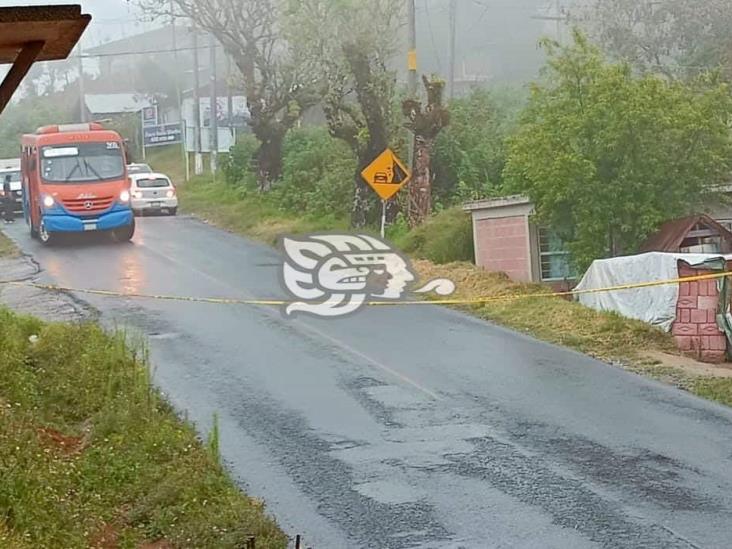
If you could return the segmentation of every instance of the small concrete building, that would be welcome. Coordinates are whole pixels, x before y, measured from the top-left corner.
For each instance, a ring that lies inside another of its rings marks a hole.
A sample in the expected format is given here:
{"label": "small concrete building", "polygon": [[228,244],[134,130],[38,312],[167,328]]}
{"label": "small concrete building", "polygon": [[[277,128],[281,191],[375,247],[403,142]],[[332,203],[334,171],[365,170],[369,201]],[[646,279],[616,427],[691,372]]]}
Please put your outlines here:
{"label": "small concrete building", "polygon": [[532,222],[535,207],[527,197],[517,195],[506,197],[474,201],[464,205],[464,210],[470,212],[472,216],[476,266],[495,272],[504,272],[513,280],[521,282],[558,284],[567,282],[574,279],[569,253],[563,243],[551,229],[538,226]]}

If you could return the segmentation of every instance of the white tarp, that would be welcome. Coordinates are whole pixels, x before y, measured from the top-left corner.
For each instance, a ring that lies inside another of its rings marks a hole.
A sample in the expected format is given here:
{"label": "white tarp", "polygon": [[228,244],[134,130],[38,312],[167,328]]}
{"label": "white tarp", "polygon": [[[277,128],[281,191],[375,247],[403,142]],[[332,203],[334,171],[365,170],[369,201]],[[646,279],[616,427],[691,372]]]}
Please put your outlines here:
{"label": "white tarp", "polygon": [[[612,287],[636,283],[674,279],[678,278],[678,261],[682,260],[692,266],[705,266],[712,269],[715,264],[722,265],[725,258],[721,255],[705,254],[684,254],[652,252],[644,254],[594,261],[575,290],[586,290]],[[626,317],[637,319],[658,327],[669,332],[676,317],[676,309],[679,292],[679,284],[670,284],[661,286],[584,294],[578,295],[578,300],[585,306],[602,311],[614,311]]]}

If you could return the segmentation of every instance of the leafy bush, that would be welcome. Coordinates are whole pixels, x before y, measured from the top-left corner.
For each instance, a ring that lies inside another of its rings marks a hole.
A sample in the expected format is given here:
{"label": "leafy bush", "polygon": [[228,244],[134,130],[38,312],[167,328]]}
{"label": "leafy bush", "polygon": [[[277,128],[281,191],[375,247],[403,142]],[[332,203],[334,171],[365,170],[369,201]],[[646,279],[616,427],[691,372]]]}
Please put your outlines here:
{"label": "leafy bush", "polygon": [[441,264],[459,261],[473,261],[474,254],[472,225],[470,217],[458,207],[442,211],[430,218],[422,225],[402,235],[393,236],[395,243],[406,252],[418,258],[427,259],[435,263]]}
{"label": "leafy bush", "polygon": [[236,144],[231,148],[230,153],[221,161],[221,169],[227,182],[232,185],[242,185],[248,188],[256,188],[256,178],[253,169],[253,159],[255,154],[259,147],[259,143],[253,135],[249,134],[245,134],[238,137]]}
{"label": "leafy bush", "polygon": [[338,217],[348,216],[352,203],[353,185],[356,163],[350,150],[343,142],[332,138],[324,128],[308,128],[291,131],[284,142],[284,161],[282,178],[269,197],[281,210],[293,213],[319,216],[332,215]]}
{"label": "leafy bush", "polygon": [[502,173],[506,157],[505,140],[515,126],[519,110],[524,101],[524,95],[513,90],[504,91],[477,89],[468,96],[454,101],[450,105],[451,123],[441,134],[437,141],[433,162],[435,177],[434,191],[437,202],[449,205],[459,204],[464,201],[485,197],[499,193],[502,185]]}

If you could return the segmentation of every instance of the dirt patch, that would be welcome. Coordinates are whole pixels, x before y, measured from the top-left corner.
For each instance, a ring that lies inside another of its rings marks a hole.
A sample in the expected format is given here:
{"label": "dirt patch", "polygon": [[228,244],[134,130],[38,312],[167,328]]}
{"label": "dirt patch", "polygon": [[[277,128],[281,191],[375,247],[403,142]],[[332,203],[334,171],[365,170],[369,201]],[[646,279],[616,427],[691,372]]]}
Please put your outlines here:
{"label": "dirt patch", "polygon": [[643,358],[647,359],[661,366],[678,369],[690,375],[697,376],[727,378],[732,379],[732,364],[728,364],[716,365],[699,362],[691,358],[680,355],[674,355],[657,351],[649,351],[642,354]]}
{"label": "dirt patch", "polygon": [[115,527],[110,524],[105,524],[89,538],[89,547],[93,549],[118,549],[120,546],[119,535]]}
{"label": "dirt patch", "polygon": [[40,438],[43,445],[49,447],[67,456],[72,456],[80,454],[85,448],[87,444],[84,436],[68,436],[54,429],[46,427],[40,427],[35,430]]}
{"label": "dirt patch", "polygon": [[159,541],[145,543],[140,545],[138,549],[174,549],[174,546],[169,542],[165,540],[157,540]]}

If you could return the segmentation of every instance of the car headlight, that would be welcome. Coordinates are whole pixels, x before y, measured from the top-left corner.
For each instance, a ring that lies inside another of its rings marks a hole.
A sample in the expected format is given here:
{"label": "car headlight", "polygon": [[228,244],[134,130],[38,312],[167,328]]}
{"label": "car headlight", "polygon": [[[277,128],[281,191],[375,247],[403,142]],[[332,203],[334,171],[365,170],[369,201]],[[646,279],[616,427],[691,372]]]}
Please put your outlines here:
{"label": "car headlight", "polygon": [[126,190],[122,190],[120,194],[119,198],[121,202],[125,203],[129,202],[130,198],[130,192]]}
{"label": "car headlight", "polygon": [[47,208],[51,208],[55,205],[55,201],[53,197],[49,195],[45,195],[43,199],[43,205]]}

